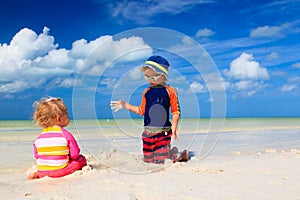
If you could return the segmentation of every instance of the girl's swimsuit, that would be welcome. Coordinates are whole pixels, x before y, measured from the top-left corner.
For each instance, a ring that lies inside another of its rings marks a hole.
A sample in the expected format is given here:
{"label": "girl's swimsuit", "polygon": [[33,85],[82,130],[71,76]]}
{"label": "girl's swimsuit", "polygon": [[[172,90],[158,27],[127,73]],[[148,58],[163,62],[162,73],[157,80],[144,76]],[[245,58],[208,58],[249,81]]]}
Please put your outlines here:
{"label": "girl's swimsuit", "polygon": [[34,155],[37,160],[37,164],[38,172],[39,177],[47,176],[54,177],[60,177],[71,173],[81,168],[86,165],[86,161],[84,157],[79,155],[80,154],[80,150],[76,141],[72,134],[63,128],[56,126],[44,128],[41,133],[37,138],[34,143]]}

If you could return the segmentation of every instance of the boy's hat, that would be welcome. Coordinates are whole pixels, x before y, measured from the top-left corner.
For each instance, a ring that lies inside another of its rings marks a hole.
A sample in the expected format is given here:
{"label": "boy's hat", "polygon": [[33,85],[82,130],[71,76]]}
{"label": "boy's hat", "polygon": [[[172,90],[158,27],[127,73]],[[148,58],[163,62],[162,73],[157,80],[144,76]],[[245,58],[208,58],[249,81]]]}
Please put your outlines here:
{"label": "boy's hat", "polygon": [[167,78],[169,63],[165,58],[164,58],[160,56],[152,55],[154,56],[149,57],[145,63],[144,66],[147,66],[153,69],[158,73],[164,74]]}

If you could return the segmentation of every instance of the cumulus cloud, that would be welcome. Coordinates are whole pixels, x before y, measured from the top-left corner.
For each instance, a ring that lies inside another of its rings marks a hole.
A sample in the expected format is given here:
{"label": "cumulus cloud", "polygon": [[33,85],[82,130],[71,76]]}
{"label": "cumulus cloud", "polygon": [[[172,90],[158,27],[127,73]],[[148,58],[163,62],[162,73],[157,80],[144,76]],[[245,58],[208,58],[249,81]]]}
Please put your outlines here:
{"label": "cumulus cloud", "polygon": [[208,90],[213,91],[224,91],[229,88],[230,84],[228,81],[227,81],[217,73],[208,73],[210,74],[203,75],[203,77],[205,80]]}
{"label": "cumulus cloud", "polygon": [[147,57],[152,54],[152,49],[148,45],[144,43],[143,39],[139,37],[135,37],[123,38],[118,41],[114,41],[112,36],[102,36],[93,41],[89,42],[83,39],[76,41],[72,44],[72,48],[70,52],[72,57],[76,58],[77,67],[81,73],[92,76],[96,76],[103,70],[103,66],[107,62],[112,62],[115,58],[120,62],[134,61],[143,58]]}
{"label": "cumulus cloud", "polygon": [[275,38],[284,37],[286,33],[285,32],[289,29],[291,28],[291,24],[287,23],[286,23],[279,26],[264,26],[258,27],[251,31],[250,33],[250,37],[255,38],[267,38],[265,37],[271,38]]}
{"label": "cumulus cloud", "polygon": [[40,35],[38,35],[33,31],[27,28],[25,28],[19,31],[13,38],[10,43],[11,44],[5,44],[1,45],[0,50],[0,58],[2,62],[3,60],[4,59],[10,59],[14,61],[18,61],[22,60],[31,59],[32,57],[43,56],[49,51],[56,48],[58,44],[54,44],[54,37],[48,35],[49,31],[49,28],[45,27]]}
{"label": "cumulus cloud", "polygon": [[135,68],[130,71],[129,72],[128,77],[129,75],[130,80],[138,80],[142,78],[142,74],[140,68],[141,67],[137,67]]}
{"label": "cumulus cloud", "polygon": [[54,49],[50,51],[49,50],[48,54],[43,57],[37,57],[37,58],[33,60],[33,65],[38,66],[41,68],[57,68],[55,67],[62,68],[72,68],[72,67],[74,64],[74,60],[73,58],[69,56],[69,51],[65,49]]}
{"label": "cumulus cloud", "polygon": [[41,69],[32,65],[34,59],[45,56],[50,51],[56,48],[58,45],[54,43],[54,38],[48,34],[49,30],[46,26],[42,33],[38,35],[33,31],[27,28],[20,30],[13,38],[9,44],[1,44],[0,47],[0,92],[11,93],[19,92],[29,88],[36,85],[42,77],[35,79],[35,74],[39,72],[39,70],[29,70],[31,67],[35,67],[37,69]]}
{"label": "cumulus cloud", "polygon": [[209,37],[215,34],[215,32],[210,29],[204,28],[205,29],[201,29],[197,31],[196,36],[199,37]]}
{"label": "cumulus cloud", "polygon": [[15,81],[8,83],[2,85],[1,83],[0,88],[0,92],[7,93],[14,93],[22,91],[29,88],[30,86],[27,82],[21,81],[15,80],[17,81]]}
{"label": "cumulus cloud", "polygon": [[64,48],[58,48],[54,41],[54,37],[49,34],[50,29],[45,27],[42,33],[38,34],[27,28],[22,29],[14,36],[9,44],[0,44],[0,93],[14,93],[23,91],[30,88],[45,86],[46,83],[52,83],[57,87],[72,87],[74,82],[74,74],[81,76],[97,76],[103,71],[103,67],[107,62],[111,62],[113,58],[120,58],[118,62],[134,61],[148,56],[152,53],[152,49],[144,42],[142,38],[136,37],[124,38],[118,41],[113,40],[113,36],[101,36],[89,42],[84,39],[74,41],[72,45],[72,49],[68,50]]}
{"label": "cumulus cloud", "polygon": [[202,84],[198,82],[194,82],[190,84],[189,92],[196,93],[202,93],[206,92],[205,86]]}
{"label": "cumulus cloud", "polygon": [[242,53],[239,57],[235,59],[231,62],[229,71],[226,72],[227,76],[237,79],[242,80],[248,79],[252,80],[265,80],[269,79],[269,75],[267,69],[260,66],[258,62],[254,60],[254,58],[252,54]]}
{"label": "cumulus cloud", "polygon": [[246,80],[243,80],[232,83],[231,88],[235,91],[237,91],[243,95],[250,96],[263,90],[266,86],[264,82],[262,81]]}
{"label": "cumulus cloud", "polygon": [[266,86],[265,82],[264,81],[269,79],[269,74],[266,68],[261,67],[259,63],[260,62],[255,61],[253,55],[245,53],[242,53],[239,57],[233,60],[230,65],[230,69],[229,70],[225,70],[225,75],[233,82],[229,85],[231,90],[242,94],[248,96],[250,96],[258,92],[263,90]]}

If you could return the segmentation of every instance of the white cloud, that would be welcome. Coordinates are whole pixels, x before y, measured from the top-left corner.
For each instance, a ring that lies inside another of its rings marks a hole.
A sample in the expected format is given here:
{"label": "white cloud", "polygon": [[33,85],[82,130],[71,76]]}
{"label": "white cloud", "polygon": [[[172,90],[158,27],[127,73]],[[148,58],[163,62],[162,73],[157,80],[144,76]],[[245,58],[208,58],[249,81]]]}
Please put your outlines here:
{"label": "white cloud", "polygon": [[262,38],[269,37],[274,37],[276,38],[285,36],[287,30],[291,28],[291,24],[287,23],[286,23],[279,26],[264,26],[258,27],[251,31],[250,33],[250,37],[257,38],[259,38],[264,37]]}
{"label": "white cloud", "polygon": [[0,44],[0,93],[13,93],[20,92],[33,87],[43,87],[48,82],[47,87],[51,87],[48,83],[53,83],[57,87],[71,87],[72,81],[71,75],[76,74],[83,76],[97,76],[103,71],[106,64],[113,61],[112,59],[118,59],[118,62],[134,61],[145,58],[152,54],[152,48],[145,44],[142,38],[136,37],[124,38],[118,41],[113,40],[113,36],[101,36],[89,42],[84,39],[74,41],[71,50],[60,48],[54,42],[54,37],[49,35],[49,28],[45,27],[39,35],[27,28],[20,30],[13,38],[9,44]]}
{"label": "white cloud", "polygon": [[266,85],[263,81],[249,80],[241,80],[231,84],[231,89],[237,93],[238,94],[244,96],[251,96],[257,93],[263,91],[261,90],[265,89]]}
{"label": "white cloud", "polygon": [[48,35],[49,31],[50,30],[46,27],[45,27],[40,35],[38,35],[33,31],[27,28],[25,28],[19,31],[13,38],[9,45],[5,44],[1,45],[0,50],[0,60],[7,59],[11,59],[17,62],[18,61],[26,59],[31,59],[34,57],[41,56],[45,55],[48,51],[56,48],[58,44],[54,44],[54,37]]}
{"label": "white cloud", "polygon": [[194,43],[194,42],[190,37],[186,36],[184,36],[182,40],[182,44],[189,45],[193,45]]}
{"label": "white cloud", "polygon": [[294,77],[292,77],[288,79],[288,82],[291,82],[300,83],[300,77],[298,76]]}
{"label": "white cloud", "polygon": [[[152,54],[152,48],[145,44],[142,38],[138,37],[131,37],[127,38],[122,38],[121,40],[112,42],[112,46],[113,52],[111,52],[111,56],[110,57],[114,58],[118,58],[122,61],[133,61],[142,58],[144,58]],[[123,54],[126,53],[125,55]]]}
{"label": "white cloud", "polygon": [[251,81],[240,81],[234,84],[236,88],[236,89],[240,91],[240,90],[244,91],[249,89],[249,86],[251,86]]}
{"label": "white cloud", "polygon": [[113,89],[116,85],[117,79],[113,78],[106,78],[100,81],[101,86],[102,85],[106,85],[108,89]]}
{"label": "white cloud", "polygon": [[27,89],[31,86],[26,82],[22,81],[17,81],[16,79],[16,81],[9,83],[4,84],[2,85],[1,83],[0,88],[0,92],[5,93],[14,93],[19,92],[23,90]]}
{"label": "white cloud", "polygon": [[295,63],[291,66],[294,68],[299,68],[300,70],[300,62],[296,63]]}
{"label": "white cloud", "polygon": [[235,79],[243,80],[247,79],[254,80],[265,80],[269,79],[269,75],[267,69],[260,66],[260,64],[256,61],[254,59],[253,55],[245,53],[242,53],[239,57],[235,59],[231,62],[229,71],[226,71],[227,76],[231,77]]}
{"label": "white cloud", "polygon": [[201,85],[203,84],[196,82],[194,82],[190,84],[189,92],[196,93],[202,93],[206,92],[206,90],[204,86],[205,85]]}
{"label": "white cloud", "polygon": [[74,42],[73,41],[71,52],[72,57],[77,58],[85,58],[91,54],[93,50],[94,50],[101,45],[105,45],[102,47],[104,47],[102,51],[102,49],[98,49],[100,50],[100,53],[94,55],[97,55],[99,59],[103,59],[105,57],[106,53],[104,54],[102,54],[104,49],[106,50],[109,46],[110,42],[112,42],[112,36],[103,36],[89,42],[87,40],[83,39],[78,40]]}
{"label": "white cloud", "polygon": [[106,64],[110,64],[110,62],[116,61],[121,62],[134,61],[142,58],[144,59],[152,54],[152,48],[145,44],[142,38],[136,37],[123,38],[118,41],[114,41],[112,36],[102,36],[90,42],[82,39],[74,42],[70,54],[76,58],[77,67],[80,71],[80,73],[91,76],[98,76],[103,70]]}
{"label": "white cloud", "polygon": [[0,83],[2,87],[1,82],[13,82],[19,80],[20,76],[23,72],[24,66],[28,66],[28,63],[31,63],[32,60],[39,56],[43,56],[49,51],[56,48],[58,46],[54,42],[54,38],[48,35],[49,29],[45,27],[42,34],[38,35],[33,31],[29,29],[25,28],[19,31],[13,38],[10,44],[4,44],[0,45],[0,71],[1,69],[0,78]]}
{"label": "white cloud", "polygon": [[37,83],[42,83],[38,80],[44,78],[42,77],[35,78],[36,70],[29,70],[34,59],[41,56],[45,56],[48,52],[56,48],[58,46],[54,42],[54,38],[48,35],[49,30],[46,26],[40,35],[38,35],[33,31],[27,28],[20,30],[13,38],[9,44],[4,44],[0,45],[0,92],[11,93],[19,92],[32,87],[37,86]]}
{"label": "white cloud", "polygon": [[138,80],[142,78],[143,74],[140,69],[140,67],[137,67],[133,69],[129,72],[128,76],[129,74],[129,79],[135,81],[133,80]]}
{"label": "white cloud", "polygon": [[280,89],[280,91],[287,92],[288,92],[298,89],[298,87],[300,84],[300,77],[298,76],[294,77],[292,77],[288,79],[286,84],[283,85]]}
{"label": "white cloud", "polygon": [[74,65],[74,60],[73,58],[69,56],[69,51],[65,49],[55,49],[50,51],[49,50],[48,54],[43,57],[38,57],[35,59],[33,64],[36,65],[37,65],[41,68],[53,68],[57,67],[62,68],[72,68],[72,65]]}
{"label": "white cloud", "polygon": [[10,94],[6,94],[1,98],[6,99],[14,99],[14,95]]}
{"label": "white cloud", "polygon": [[279,58],[279,54],[277,52],[274,52],[270,53],[270,54],[266,56],[266,60],[271,61],[275,60]]}
{"label": "white cloud", "polygon": [[215,32],[210,29],[204,28],[205,29],[201,29],[197,31],[196,36],[199,37],[207,37],[211,36],[215,34]]}
{"label": "white cloud", "polygon": [[75,83],[76,80],[76,84],[79,85],[83,85],[83,84],[82,80],[78,79],[70,78],[65,78],[67,79],[62,79],[58,80],[59,85],[58,86],[58,87],[69,88],[73,87]]}
{"label": "white cloud", "polygon": [[204,75],[203,76],[203,77],[205,80],[208,90],[213,91],[224,91],[229,88],[230,84],[228,81],[227,81],[217,73],[212,73]]}
{"label": "white cloud", "polygon": [[292,85],[288,84],[286,84],[282,86],[280,90],[284,92],[287,92],[292,91],[298,88],[296,84],[290,84]]}
{"label": "white cloud", "polygon": [[149,1],[145,0],[141,1],[127,0],[121,1],[107,1],[110,5],[111,12],[114,17],[119,17],[129,19],[141,24],[145,24],[150,22],[152,17],[160,14],[164,14],[173,15],[182,13],[187,12],[196,6],[204,4],[212,3],[214,1],[208,0],[188,0],[184,1],[178,0],[167,0],[163,1],[157,0]]}
{"label": "white cloud", "polygon": [[241,94],[244,96],[250,96],[256,93],[261,91],[266,87],[265,80],[269,79],[269,74],[266,68],[261,67],[259,63],[255,61],[253,55],[245,53],[242,53],[239,57],[233,60],[230,65],[230,69],[224,71],[225,75],[233,82],[229,84],[228,85],[230,90],[239,94]]}

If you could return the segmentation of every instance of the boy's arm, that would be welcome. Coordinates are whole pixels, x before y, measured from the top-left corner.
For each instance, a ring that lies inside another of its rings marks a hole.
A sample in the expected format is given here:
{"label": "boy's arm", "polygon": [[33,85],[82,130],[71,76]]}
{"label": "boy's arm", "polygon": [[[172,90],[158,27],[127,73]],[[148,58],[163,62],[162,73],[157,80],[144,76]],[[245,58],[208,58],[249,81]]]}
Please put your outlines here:
{"label": "boy's arm", "polygon": [[[128,103],[123,100],[119,100],[116,104],[114,101],[113,105],[111,102],[111,106],[121,105],[119,106],[122,108],[124,108],[130,111],[138,114],[143,116],[145,112],[146,101],[145,94],[149,89],[148,87],[147,89],[145,89],[142,95],[142,101],[140,106],[136,106]],[[117,112],[119,110],[118,108]]]}
{"label": "boy's arm", "polygon": [[118,101],[121,103],[122,107],[132,112],[139,114],[141,114],[139,106],[136,106],[128,103],[123,100]]}
{"label": "boy's arm", "polygon": [[178,124],[180,117],[180,109],[178,97],[176,89],[170,86],[167,86],[167,88],[170,98],[170,103],[172,115],[172,127],[171,127],[173,135],[174,135],[174,139],[178,139]]}
{"label": "boy's arm", "polygon": [[178,124],[180,117],[181,116],[177,113],[175,114],[173,114],[172,117],[172,127],[171,127],[173,135],[174,135],[174,139],[177,140],[178,138]]}

